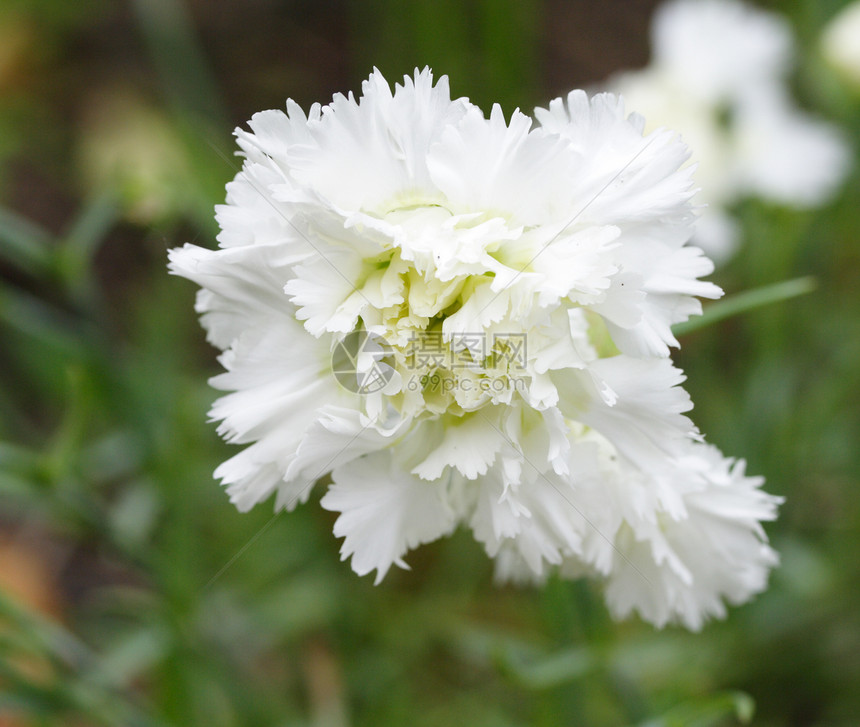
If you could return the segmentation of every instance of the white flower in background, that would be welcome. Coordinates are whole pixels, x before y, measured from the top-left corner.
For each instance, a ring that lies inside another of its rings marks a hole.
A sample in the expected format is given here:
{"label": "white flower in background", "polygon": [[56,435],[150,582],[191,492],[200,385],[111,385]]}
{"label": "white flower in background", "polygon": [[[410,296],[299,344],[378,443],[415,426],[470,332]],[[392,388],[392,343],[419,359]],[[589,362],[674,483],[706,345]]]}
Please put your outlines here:
{"label": "white flower in background", "polygon": [[392,90],[377,71],[364,84],[361,99],[336,95],[329,106],[261,112],[236,134],[246,160],[216,214],[221,228],[218,251],[187,245],[171,252],[171,270],[201,285],[196,308],[226,371],[211,382],[227,392],[211,409],[222,437],[245,447],[216,470],[236,506],[244,511],[274,494],[277,508],[291,509],[308,497],[314,481],[332,474],[321,506],[339,513],[334,529],[357,574],[376,572],[377,582],[413,548],[466,525],[496,560],[499,579],[542,580],[553,567],[573,576],[588,573],[605,580],[610,608],[621,617],[635,610],[657,625],[678,621],[692,628],[763,589],[774,557],[759,524],[774,517],[778,500],[760,491],[761,482],[705,444],[685,413],[692,406],[667,355],[676,342],[670,327],[701,311],[695,296],[718,297],[719,288],[698,279],[713,269],[700,250],[686,245],[694,226],[686,147],[668,130],[643,135],[643,118],[626,114],[619,98],[575,91],[537,111],[538,126],[518,111],[507,122],[497,105],[488,118],[466,99],[450,100],[448,83],[424,70]]}
{"label": "white flower in background", "polygon": [[844,8],[829,22],[822,33],[821,44],[822,53],[825,59],[856,86],[860,88],[860,1],[855,1]]}
{"label": "white flower in background", "polygon": [[704,191],[695,201],[705,205],[694,239],[712,257],[725,260],[735,249],[739,240],[737,225],[726,208],[744,197],[753,196],[800,208],[821,205],[831,197],[847,172],[851,155],[839,131],[797,108],[789,96],[786,78],[791,68],[793,49],[790,25],[783,17],[731,0],[674,0],[661,6],[654,16],[652,28],[652,62],[644,69],[621,74],[608,82],[611,89],[620,94],[653,125],[665,125],[679,131],[690,148],[698,165],[694,180]]}
{"label": "white flower in background", "polygon": [[167,115],[127,89],[104,87],[93,90],[83,105],[85,110],[78,136],[77,153],[84,184],[91,194],[103,194],[106,189],[117,199],[125,216],[136,223],[146,225],[158,224],[177,217],[194,207],[197,192],[190,162],[182,141]]}

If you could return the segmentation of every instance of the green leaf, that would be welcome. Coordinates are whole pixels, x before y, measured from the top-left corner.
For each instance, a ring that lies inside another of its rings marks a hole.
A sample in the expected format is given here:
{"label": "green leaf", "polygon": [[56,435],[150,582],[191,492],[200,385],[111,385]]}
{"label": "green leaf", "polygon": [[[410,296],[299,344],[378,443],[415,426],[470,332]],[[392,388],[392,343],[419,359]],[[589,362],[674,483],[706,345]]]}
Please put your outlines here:
{"label": "green leaf", "polygon": [[51,235],[42,228],[9,210],[0,208],[0,258],[32,276],[41,276],[49,272],[52,257],[51,242]]}
{"label": "green leaf", "polygon": [[162,725],[160,721],[152,718],[135,704],[134,700],[84,676],[104,673],[104,669],[119,668],[123,670],[119,676],[125,678],[135,665],[134,655],[139,666],[142,652],[133,639],[127,642],[125,651],[111,656],[106,663],[102,663],[102,657],[64,627],[16,602],[0,589],[0,619],[13,626],[19,644],[35,655],[41,655],[50,660],[51,671],[35,679],[24,670],[17,669],[11,661],[0,659],[0,676],[7,705],[46,717],[67,717],[70,712],[84,714],[93,724],[116,725]]}
{"label": "green leaf", "polygon": [[761,287],[733,295],[707,306],[704,310],[703,315],[682,323],[677,324],[672,328],[674,335],[683,335],[704,328],[724,319],[768,305],[786,300],[812,292],[817,286],[816,280],[811,275]]}
{"label": "green leaf", "polygon": [[140,676],[150,670],[164,658],[171,648],[169,632],[162,624],[148,625],[121,637],[97,660],[94,667],[87,676],[87,681],[103,687],[115,688],[128,686]]}
{"label": "green leaf", "polygon": [[64,247],[73,249],[76,257],[89,261],[95,251],[97,245],[105,236],[117,219],[118,208],[113,194],[104,192],[91,199],[74,221],[63,241]]}
{"label": "green leaf", "polygon": [[55,265],[60,278],[74,299],[79,302],[95,300],[96,287],[92,271],[92,265],[94,254],[117,219],[118,209],[114,195],[108,192],[97,195],[87,204],[77,217],[58,247]]}
{"label": "green leaf", "polygon": [[73,332],[81,327],[80,322],[68,313],[45,302],[30,294],[8,286],[0,286],[0,322],[36,340],[64,356],[79,360],[87,357],[86,347],[80,337],[76,336]]}
{"label": "green leaf", "polygon": [[42,463],[42,455],[35,451],[24,446],[8,441],[0,441],[0,471],[11,472],[18,474],[31,475],[41,469]]}
{"label": "green leaf", "polygon": [[37,495],[41,489],[38,485],[43,480],[44,458],[42,454],[11,442],[0,441],[0,494],[19,498]]}
{"label": "green leaf", "polygon": [[537,659],[525,661],[509,651],[503,652],[502,665],[509,674],[525,686],[532,689],[546,689],[558,686],[581,678],[590,672],[595,667],[595,661],[590,650],[581,647],[563,650]]}
{"label": "green leaf", "polygon": [[755,704],[751,696],[741,691],[729,691],[707,696],[678,705],[659,717],[640,724],[640,727],[715,727],[726,724],[726,720],[736,720],[744,724],[749,724],[754,714]]}
{"label": "green leaf", "polygon": [[21,643],[27,644],[29,648],[36,652],[40,652],[51,657],[54,662],[74,666],[89,658],[91,653],[87,646],[74,635],[55,622],[22,605],[0,587],[0,620],[13,624]]}
{"label": "green leaf", "polygon": [[132,4],[141,32],[161,79],[167,97],[176,109],[190,113],[195,120],[207,122],[226,129],[228,116],[222,104],[217,81],[211,71],[196,31],[193,20],[186,3],[176,0],[135,0]]}

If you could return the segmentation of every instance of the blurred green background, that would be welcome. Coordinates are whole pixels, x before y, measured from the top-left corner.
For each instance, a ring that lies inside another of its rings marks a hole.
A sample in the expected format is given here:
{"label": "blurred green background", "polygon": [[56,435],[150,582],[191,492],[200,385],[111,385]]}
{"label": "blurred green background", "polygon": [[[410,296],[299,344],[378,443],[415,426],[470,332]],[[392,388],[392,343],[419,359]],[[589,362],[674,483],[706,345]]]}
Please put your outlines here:
{"label": "blurred green background", "polygon": [[[815,292],[729,319],[684,337],[677,363],[687,371],[696,421],[710,440],[768,478],[767,490],[787,497],[779,521],[767,528],[783,559],[766,593],[698,634],[611,621],[593,583],[552,581],[542,590],[495,587],[488,558],[468,534],[460,533],[410,554],[411,572],[392,572],[378,588],[340,562],[330,514],[311,503],[277,518],[266,505],[242,516],[228,502],[210,473],[230,453],[205,418],[215,394],[205,382],[219,368],[193,313],[194,285],[166,275],[166,250],[188,241],[214,246],[213,208],[236,170],[231,130],[262,108],[282,108],[288,95],[304,106],[359,87],[375,64],[392,83],[419,65],[450,76],[453,95],[527,111],[570,89],[646,63],[652,1],[513,0],[337,2],[333,0],[2,0],[0,21],[0,725],[309,726],[732,725],[755,711],[755,725],[848,725],[860,723],[860,396],[860,257],[857,171],[827,208],[803,212],[749,200],[735,210],[745,229],[742,250],[712,277],[730,293],[800,276],[815,276]],[[801,105],[841,125],[860,150],[860,91],[844,83],[819,57],[818,34],[844,1],[797,0],[769,5],[793,21],[800,49],[792,86]]]}

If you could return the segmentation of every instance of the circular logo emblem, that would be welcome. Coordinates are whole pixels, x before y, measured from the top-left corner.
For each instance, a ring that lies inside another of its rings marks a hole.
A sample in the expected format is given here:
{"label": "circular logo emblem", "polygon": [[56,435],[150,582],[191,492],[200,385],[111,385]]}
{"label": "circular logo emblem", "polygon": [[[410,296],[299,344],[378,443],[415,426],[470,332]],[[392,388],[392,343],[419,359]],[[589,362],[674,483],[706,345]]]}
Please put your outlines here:
{"label": "circular logo emblem", "polygon": [[384,388],[392,378],[394,374],[392,349],[381,336],[360,329],[349,334],[334,346],[331,362],[333,374],[342,387],[351,392],[361,394],[371,394]]}

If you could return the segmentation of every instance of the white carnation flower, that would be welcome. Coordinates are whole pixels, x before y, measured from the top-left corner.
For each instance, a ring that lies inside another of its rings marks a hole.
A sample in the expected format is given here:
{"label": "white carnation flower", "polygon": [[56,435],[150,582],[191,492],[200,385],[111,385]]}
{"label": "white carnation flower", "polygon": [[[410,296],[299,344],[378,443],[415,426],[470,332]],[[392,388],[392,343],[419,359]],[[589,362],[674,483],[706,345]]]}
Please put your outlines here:
{"label": "white carnation flower", "polygon": [[699,279],[713,270],[703,252],[686,244],[693,230],[690,172],[684,145],[668,130],[643,135],[643,118],[626,114],[620,98],[576,91],[536,112],[539,126],[517,111],[507,121],[497,105],[488,117],[465,99],[450,100],[447,80],[424,70],[392,90],[377,71],[370,76],[359,99],[337,95],[329,106],[256,113],[248,131],[236,130],[245,160],[218,212],[219,250],[187,245],[171,252],[171,270],[201,285],[196,308],[226,371],[211,382],[227,392],[211,409],[222,437],[245,447],[216,470],[235,505],[244,511],[274,494],[277,508],[293,509],[325,474],[332,478],[320,504],[339,514],[333,530],[357,574],[376,572],[377,582],[413,548],[466,525],[497,561],[499,578],[540,581],[553,567],[570,574],[590,573],[607,581],[609,605],[620,617],[635,609],[657,625],[676,620],[697,629],[707,616],[723,615],[722,598],[737,603],[761,590],[774,560],[759,523],[774,518],[777,500],[758,489],[760,484],[704,443],[685,413],[692,406],[668,357],[673,325],[701,311],[695,296],[718,297],[720,289]]}
{"label": "white carnation flower", "polygon": [[794,53],[791,29],[786,19],[735,0],[671,0],[658,8],[652,24],[652,61],[645,69],[619,74],[608,83],[653,124],[664,124],[681,132],[697,161],[696,181],[705,191],[695,200],[706,205],[694,239],[714,259],[728,258],[738,245],[739,229],[726,208],[744,197],[753,196],[801,208],[818,206],[830,199],[848,171],[851,156],[844,138],[834,127],[798,109],[790,98],[786,80]]}
{"label": "white carnation flower", "polygon": [[855,0],[844,7],[830,20],[823,30],[820,43],[822,54],[829,64],[842,74],[846,79],[857,87],[860,87],[860,44],[857,39],[860,35],[860,1]]}

